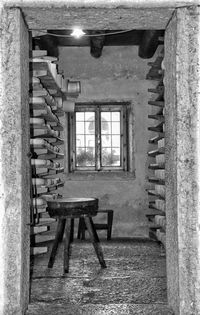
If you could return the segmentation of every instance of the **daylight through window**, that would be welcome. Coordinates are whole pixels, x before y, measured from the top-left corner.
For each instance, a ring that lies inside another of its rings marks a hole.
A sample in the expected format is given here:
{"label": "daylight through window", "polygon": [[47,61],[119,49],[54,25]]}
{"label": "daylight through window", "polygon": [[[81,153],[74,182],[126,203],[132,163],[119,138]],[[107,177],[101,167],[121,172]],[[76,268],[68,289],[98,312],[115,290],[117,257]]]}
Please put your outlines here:
{"label": "daylight through window", "polygon": [[114,104],[110,105],[89,105],[76,105],[76,108],[74,118],[74,126],[73,130],[74,144],[73,153],[74,151],[73,162],[73,170],[94,170],[98,171],[105,170],[125,170],[126,158],[126,143],[125,139],[126,135],[126,105],[118,105]]}

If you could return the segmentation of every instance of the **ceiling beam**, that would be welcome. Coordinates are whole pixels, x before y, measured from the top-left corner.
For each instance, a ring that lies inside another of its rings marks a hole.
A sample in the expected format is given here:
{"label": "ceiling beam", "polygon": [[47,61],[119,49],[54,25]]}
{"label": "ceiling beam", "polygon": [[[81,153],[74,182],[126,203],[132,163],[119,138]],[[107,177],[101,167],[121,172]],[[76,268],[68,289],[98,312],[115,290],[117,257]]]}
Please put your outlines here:
{"label": "ceiling beam", "polygon": [[98,31],[93,31],[92,34],[95,34],[91,37],[90,38],[90,53],[93,57],[98,58],[101,56],[105,40],[105,35],[102,35],[96,36],[95,35],[99,34],[102,34]]}
{"label": "ceiling beam", "polygon": [[[159,37],[164,35],[164,30],[145,30],[147,31],[136,30],[132,31],[113,35],[112,32],[100,30],[100,31],[87,30],[86,32],[89,36],[84,36],[78,39],[70,36],[71,30],[49,30],[50,34],[40,36],[33,38],[33,47],[37,46],[41,49],[46,49],[49,55],[58,57],[58,46],[63,47],[67,47],[76,46],[74,47],[90,46],[90,52],[93,57],[98,58],[102,55],[103,46],[124,46],[135,45],[139,46],[139,56],[142,58],[151,58],[154,54],[159,44]],[[100,36],[95,36],[96,33]],[[102,36],[101,34],[107,34]],[[115,32],[120,32],[119,30]],[[60,36],[53,36],[58,35]]]}
{"label": "ceiling beam", "polygon": [[159,36],[163,36],[164,34],[164,32],[163,31],[151,30],[145,30],[143,34],[139,48],[138,55],[142,58],[152,58],[159,44]]}

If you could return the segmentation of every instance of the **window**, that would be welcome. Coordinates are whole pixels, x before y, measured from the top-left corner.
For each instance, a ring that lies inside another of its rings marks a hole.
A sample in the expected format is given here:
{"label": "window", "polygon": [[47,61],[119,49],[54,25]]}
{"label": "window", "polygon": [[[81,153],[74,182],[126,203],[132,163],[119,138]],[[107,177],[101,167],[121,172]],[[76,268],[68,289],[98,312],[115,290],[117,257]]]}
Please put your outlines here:
{"label": "window", "polygon": [[71,153],[71,171],[110,171],[127,170],[127,126],[126,122],[127,108],[127,103],[120,103],[111,104],[76,104],[75,108],[75,112],[71,117],[71,123],[72,127],[71,132],[71,144],[72,148]]}

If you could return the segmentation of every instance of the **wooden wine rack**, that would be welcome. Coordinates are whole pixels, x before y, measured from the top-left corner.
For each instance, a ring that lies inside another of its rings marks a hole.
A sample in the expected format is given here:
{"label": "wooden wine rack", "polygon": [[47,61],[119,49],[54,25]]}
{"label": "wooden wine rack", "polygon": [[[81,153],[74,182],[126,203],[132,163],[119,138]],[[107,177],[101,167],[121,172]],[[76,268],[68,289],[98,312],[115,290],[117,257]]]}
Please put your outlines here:
{"label": "wooden wine rack", "polygon": [[59,117],[63,116],[62,103],[66,89],[66,83],[64,77],[57,73],[56,63],[55,65],[56,58],[47,56],[47,51],[32,51],[32,57],[30,60],[30,78],[31,76],[29,101],[30,113],[30,140],[31,162],[31,175],[32,179],[31,194],[32,199],[31,214],[31,254],[41,254],[47,252],[48,248],[44,243],[54,238],[53,234],[48,232],[55,220],[49,217],[46,211],[47,201],[55,198],[59,195],[57,189],[65,184],[58,175],[64,171],[62,160],[65,157],[60,148],[64,141],[61,136],[63,128],[60,122]]}
{"label": "wooden wine rack", "polygon": [[154,80],[157,84],[155,88],[147,89],[151,94],[151,100],[149,100],[148,105],[150,105],[153,113],[149,114],[148,118],[154,121],[154,125],[149,127],[148,130],[156,134],[150,140],[149,138],[149,143],[152,148],[148,153],[149,159],[149,171],[151,174],[148,179],[150,188],[148,191],[149,201],[149,210],[146,216],[149,222],[149,237],[162,243],[165,248],[166,244],[166,233],[165,198],[165,117],[164,113],[165,109],[164,92],[163,75],[162,64],[164,56],[164,46],[159,47],[160,51],[154,62],[147,64],[151,67],[148,74],[147,73],[146,79],[150,80]]}

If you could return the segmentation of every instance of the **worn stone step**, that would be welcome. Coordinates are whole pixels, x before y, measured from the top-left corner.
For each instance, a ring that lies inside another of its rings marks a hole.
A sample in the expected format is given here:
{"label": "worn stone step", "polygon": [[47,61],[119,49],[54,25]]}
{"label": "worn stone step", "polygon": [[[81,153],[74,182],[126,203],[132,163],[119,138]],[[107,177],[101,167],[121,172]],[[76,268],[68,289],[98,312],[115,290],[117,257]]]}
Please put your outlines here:
{"label": "worn stone step", "polygon": [[32,279],[32,288],[31,292],[32,298],[32,302],[44,301],[48,302],[49,300],[54,301],[61,302],[65,301],[77,303],[81,302],[81,304],[95,303],[99,304],[122,303],[147,304],[158,303],[167,303],[167,297],[166,278],[160,277],[151,278],[147,277],[133,276],[110,278],[100,277],[101,269],[92,277],[88,279],[83,279],[75,277],[73,278],[66,277],[60,278],[48,278]]}
{"label": "worn stone step", "polygon": [[76,305],[72,303],[71,304],[61,303],[51,303],[37,302],[39,303],[30,304],[29,309],[26,315],[56,315],[54,314],[63,315],[105,315],[110,315],[108,314],[117,315],[173,315],[172,310],[165,304],[149,304],[145,305],[137,304],[112,304],[106,305],[100,304],[96,304]]}

